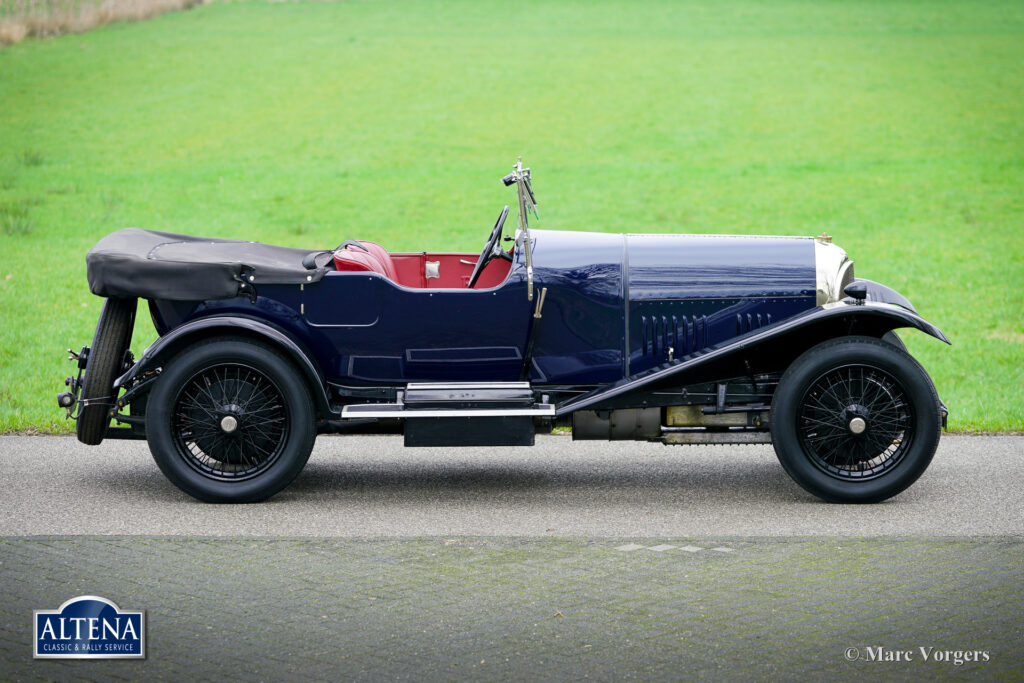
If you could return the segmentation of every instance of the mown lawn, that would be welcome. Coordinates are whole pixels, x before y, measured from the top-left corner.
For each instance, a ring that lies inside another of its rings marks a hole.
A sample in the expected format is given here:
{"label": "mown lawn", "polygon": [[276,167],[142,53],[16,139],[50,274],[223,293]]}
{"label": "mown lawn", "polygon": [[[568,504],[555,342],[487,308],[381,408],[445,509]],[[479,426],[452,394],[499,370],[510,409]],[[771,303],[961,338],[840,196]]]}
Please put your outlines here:
{"label": "mown lawn", "polygon": [[[952,338],[952,348],[914,331],[902,336],[932,374],[951,412],[953,430],[1024,430],[1024,5],[1019,2],[677,2],[396,2],[272,3],[225,3],[52,40],[26,42],[0,51],[0,430],[70,430],[53,398],[70,368],[62,349],[89,343],[101,301],[87,292],[83,255],[96,239],[117,227],[132,226],[327,248],[353,237],[377,240],[392,250],[479,249],[500,206],[513,198],[497,181],[520,152],[534,169],[543,226],[604,231],[830,234],[857,259],[857,274],[897,287]],[[155,336],[147,320],[136,331],[136,352]]]}

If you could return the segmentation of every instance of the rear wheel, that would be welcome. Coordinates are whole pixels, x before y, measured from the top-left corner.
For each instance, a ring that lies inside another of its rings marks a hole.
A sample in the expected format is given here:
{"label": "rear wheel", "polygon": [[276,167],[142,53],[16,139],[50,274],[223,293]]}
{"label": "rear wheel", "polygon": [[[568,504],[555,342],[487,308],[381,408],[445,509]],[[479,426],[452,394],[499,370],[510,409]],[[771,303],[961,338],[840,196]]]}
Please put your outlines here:
{"label": "rear wheel", "polygon": [[120,373],[126,350],[129,348],[137,303],[137,299],[107,298],[104,303],[86,363],[76,427],[77,438],[84,444],[96,445],[102,442],[110,422],[110,412],[114,405],[117,393],[113,386],[115,380]]}
{"label": "rear wheel", "polygon": [[912,484],[925,471],[937,448],[941,429],[937,395],[928,374],[911,356],[889,342],[867,337],[852,337],[821,343],[798,358],[782,377],[772,403],[772,440],[779,460],[791,477],[806,490],[830,502],[877,502],[896,495]]}
{"label": "rear wheel", "polygon": [[185,492],[205,502],[257,502],[270,497],[291,483],[307,462],[315,439],[314,409],[308,388],[291,363],[269,347],[252,341],[223,339],[199,344],[183,351],[166,364],[166,368],[149,397],[146,424],[147,439],[155,461],[167,477]]}

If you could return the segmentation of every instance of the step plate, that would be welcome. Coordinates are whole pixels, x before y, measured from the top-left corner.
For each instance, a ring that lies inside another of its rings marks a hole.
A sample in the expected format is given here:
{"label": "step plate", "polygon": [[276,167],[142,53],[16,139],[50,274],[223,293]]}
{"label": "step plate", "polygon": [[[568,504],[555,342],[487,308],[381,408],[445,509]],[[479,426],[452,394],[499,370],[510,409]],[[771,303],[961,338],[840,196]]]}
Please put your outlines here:
{"label": "step plate", "polygon": [[478,417],[554,417],[556,407],[552,404],[538,404],[528,408],[475,408],[471,409],[451,408],[410,409],[406,404],[355,404],[342,407],[341,419],[391,418],[396,419],[421,418]]}
{"label": "step plate", "polygon": [[440,383],[411,383],[407,385],[402,400],[407,410],[444,409],[465,409],[467,410],[532,408],[535,403],[534,393],[527,382],[505,383]]}

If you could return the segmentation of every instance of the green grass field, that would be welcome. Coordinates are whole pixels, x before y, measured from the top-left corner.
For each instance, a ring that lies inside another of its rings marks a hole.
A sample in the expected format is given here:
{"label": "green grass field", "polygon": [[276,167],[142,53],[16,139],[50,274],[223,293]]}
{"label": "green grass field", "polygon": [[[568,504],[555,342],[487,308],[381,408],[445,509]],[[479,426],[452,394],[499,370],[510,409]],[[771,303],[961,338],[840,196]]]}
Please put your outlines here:
{"label": "green grass field", "polygon": [[[102,302],[87,291],[83,255],[102,234],[127,225],[326,249],[352,237],[375,240],[394,250],[480,249],[498,210],[514,196],[498,182],[519,153],[533,169],[543,227],[601,231],[829,234],[857,260],[857,274],[896,287],[952,338],[952,348],[915,331],[902,336],[933,377],[956,430],[1024,430],[1024,3],[966,2],[448,2],[251,3],[220,4],[52,40],[30,40],[0,51],[0,430],[69,431],[53,397],[72,368],[62,350],[88,343]],[[136,330],[136,353],[156,334],[145,319]]]}

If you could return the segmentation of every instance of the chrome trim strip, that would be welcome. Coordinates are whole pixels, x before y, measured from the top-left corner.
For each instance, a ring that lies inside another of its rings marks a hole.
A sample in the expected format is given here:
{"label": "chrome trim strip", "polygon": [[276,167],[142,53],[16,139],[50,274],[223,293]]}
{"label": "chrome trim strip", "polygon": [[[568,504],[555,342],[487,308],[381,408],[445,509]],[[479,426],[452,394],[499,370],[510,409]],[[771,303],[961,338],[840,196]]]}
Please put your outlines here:
{"label": "chrome trim strip", "polygon": [[413,382],[406,385],[407,390],[439,389],[450,390],[473,389],[531,389],[530,382],[440,382],[435,383],[431,382]]}
{"label": "chrome trim strip", "polygon": [[401,404],[356,404],[343,407],[340,419],[386,418],[402,419],[411,418],[483,417],[554,417],[556,407],[552,404],[539,404],[532,408],[496,409],[442,409],[408,410]]}

